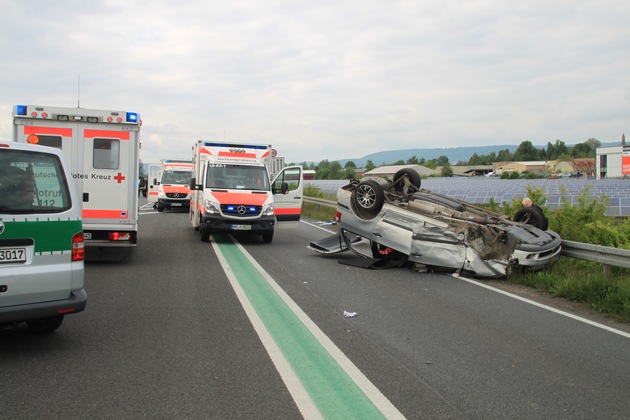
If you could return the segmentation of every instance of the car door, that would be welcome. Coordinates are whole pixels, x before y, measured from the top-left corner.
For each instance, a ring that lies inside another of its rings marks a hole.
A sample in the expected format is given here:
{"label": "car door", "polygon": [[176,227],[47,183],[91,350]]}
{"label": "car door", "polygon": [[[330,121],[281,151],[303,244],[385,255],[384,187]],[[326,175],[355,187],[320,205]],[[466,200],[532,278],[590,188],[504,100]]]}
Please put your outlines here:
{"label": "car door", "polygon": [[[303,171],[301,166],[289,166],[279,172],[272,182],[272,191],[274,191],[274,200],[275,216],[278,221],[299,221],[301,216],[301,211],[303,199]],[[282,194],[282,183],[288,184],[288,191]]]}

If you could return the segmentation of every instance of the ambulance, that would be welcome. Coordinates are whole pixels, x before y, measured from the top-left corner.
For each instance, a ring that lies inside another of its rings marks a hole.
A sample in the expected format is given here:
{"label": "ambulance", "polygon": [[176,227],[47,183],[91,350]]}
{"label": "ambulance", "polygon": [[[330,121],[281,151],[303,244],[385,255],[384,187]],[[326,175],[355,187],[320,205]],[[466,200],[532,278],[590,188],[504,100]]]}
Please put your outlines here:
{"label": "ambulance", "polygon": [[155,209],[157,206],[157,200],[162,173],[162,166],[161,162],[152,162],[147,164],[147,176],[148,180],[147,197],[147,202],[152,204]]}
{"label": "ambulance", "polygon": [[190,189],[189,185],[191,179],[193,166],[191,161],[172,159],[162,159],[161,164],[161,178],[157,190],[157,200],[156,207],[159,213],[165,209],[188,209],[190,205]]}
{"label": "ambulance", "polygon": [[138,202],[139,148],[141,120],[139,113],[123,111],[57,107],[34,105],[16,105],[13,111],[13,140],[20,143],[38,144],[60,149],[68,162],[77,191],[83,203],[82,212],[85,247],[135,247],[137,242],[138,222]]}
{"label": "ambulance", "polygon": [[271,243],[277,221],[300,220],[303,195],[303,178],[301,166],[291,166],[280,169],[273,179],[269,178],[270,169],[277,160],[274,149],[269,145],[242,143],[230,143],[199,140],[193,146],[193,177],[190,183],[191,194],[190,219],[194,229],[201,233],[201,241],[208,242],[211,234],[220,232],[235,233],[244,232],[261,235],[264,242]]}

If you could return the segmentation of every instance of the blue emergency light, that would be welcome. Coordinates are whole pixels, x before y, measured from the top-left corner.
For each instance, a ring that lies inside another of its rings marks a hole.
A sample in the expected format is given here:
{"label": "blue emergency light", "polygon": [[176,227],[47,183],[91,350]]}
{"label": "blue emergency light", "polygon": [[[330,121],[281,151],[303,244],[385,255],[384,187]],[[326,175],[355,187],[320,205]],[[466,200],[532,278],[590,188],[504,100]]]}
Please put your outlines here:
{"label": "blue emergency light", "polygon": [[[233,205],[227,205],[226,208],[227,212],[231,213],[235,213],[237,211],[237,207],[239,206]],[[254,215],[258,211],[256,207],[252,206],[253,207],[247,207],[247,212],[250,213],[254,213]]]}
{"label": "blue emergency light", "polygon": [[27,115],[27,106],[25,105],[17,105],[16,108],[16,115]]}
{"label": "blue emergency light", "polygon": [[261,150],[265,150],[269,147],[265,145],[238,144],[232,143],[203,142],[203,146],[210,147],[224,147],[253,149]]}
{"label": "blue emergency light", "polygon": [[126,121],[129,122],[135,123],[138,122],[138,114],[134,112],[127,112],[126,115]]}

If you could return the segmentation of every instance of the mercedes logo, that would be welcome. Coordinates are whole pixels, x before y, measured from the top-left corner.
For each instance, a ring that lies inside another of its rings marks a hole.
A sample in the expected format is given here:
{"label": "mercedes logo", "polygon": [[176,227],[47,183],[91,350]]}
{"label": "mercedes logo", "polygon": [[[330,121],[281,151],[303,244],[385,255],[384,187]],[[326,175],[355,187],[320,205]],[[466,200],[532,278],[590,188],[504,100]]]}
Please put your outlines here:
{"label": "mercedes logo", "polygon": [[237,207],[237,212],[239,215],[243,215],[246,214],[246,207],[242,205],[241,205]]}

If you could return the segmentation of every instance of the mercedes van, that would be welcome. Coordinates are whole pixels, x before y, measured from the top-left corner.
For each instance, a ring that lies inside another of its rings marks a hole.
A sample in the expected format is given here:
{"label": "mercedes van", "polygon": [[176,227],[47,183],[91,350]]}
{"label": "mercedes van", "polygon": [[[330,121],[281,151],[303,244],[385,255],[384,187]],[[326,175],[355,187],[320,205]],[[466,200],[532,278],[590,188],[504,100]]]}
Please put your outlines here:
{"label": "mercedes van", "polygon": [[87,295],[84,286],[84,241],[82,225],[82,206],[62,151],[51,147],[0,141],[0,329],[24,322],[33,330],[43,332],[54,331],[60,326],[65,316],[83,311],[86,305]]}

